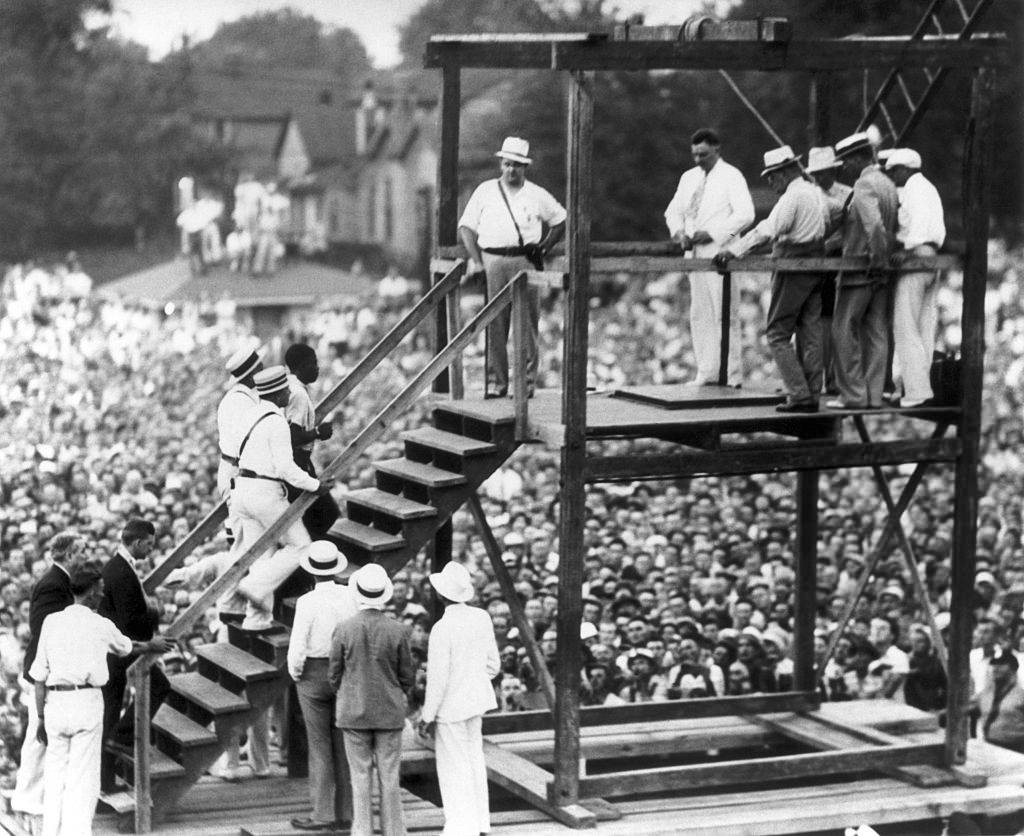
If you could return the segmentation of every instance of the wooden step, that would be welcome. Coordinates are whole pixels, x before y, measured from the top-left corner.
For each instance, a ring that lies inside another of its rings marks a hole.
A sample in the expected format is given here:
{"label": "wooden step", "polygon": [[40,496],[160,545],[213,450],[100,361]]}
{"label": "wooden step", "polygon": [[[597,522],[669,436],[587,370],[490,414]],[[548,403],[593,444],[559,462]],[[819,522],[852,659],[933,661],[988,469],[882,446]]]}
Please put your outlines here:
{"label": "wooden step", "polygon": [[201,645],[194,649],[200,660],[205,660],[215,667],[246,683],[273,679],[279,677],[279,671],[271,665],[251,654],[233,645],[221,642]]}
{"label": "wooden step", "polygon": [[172,676],[169,680],[172,691],[191,701],[210,714],[216,716],[249,710],[250,705],[247,699],[231,692],[198,673],[185,673]]}
{"label": "wooden step", "polygon": [[372,511],[388,515],[404,521],[408,520],[430,518],[436,516],[437,510],[431,506],[413,501],[402,496],[384,491],[377,488],[367,488],[354,491],[346,495],[346,502],[352,504],[371,509]]}
{"label": "wooden step", "polygon": [[427,426],[401,433],[402,440],[421,446],[436,449],[454,455],[467,457],[493,454],[497,453],[497,445]]}
{"label": "wooden step", "polygon": [[510,425],[515,423],[514,405],[512,400],[508,398],[499,398],[490,400],[474,401],[449,401],[435,406],[434,411],[457,415],[492,425]]}
{"label": "wooden step", "polygon": [[[149,756],[149,773],[152,780],[157,780],[182,777],[186,775],[186,768],[155,747],[151,746]],[[120,764],[124,765],[130,772],[134,767],[134,756],[118,747],[106,746],[107,751],[113,753]]]}
{"label": "wooden step", "polygon": [[152,720],[153,727],[161,733],[167,736],[183,749],[216,744],[218,739],[215,733],[184,715],[166,704],[162,704]]}
{"label": "wooden step", "polygon": [[404,538],[343,518],[337,521],[330,529],[331,533],[343,542],[356,546],[363,550],[373,553],[393,551],[401,549],[407,545]]}
{"label": "wooden step", "polygon": [[459,474],[437,468],[431,465],[410,461],[404,458],[375,462],[374,465],[378,471],[393,477],[431,488],[449,488],[456,487],[466,484],[466,478]]}

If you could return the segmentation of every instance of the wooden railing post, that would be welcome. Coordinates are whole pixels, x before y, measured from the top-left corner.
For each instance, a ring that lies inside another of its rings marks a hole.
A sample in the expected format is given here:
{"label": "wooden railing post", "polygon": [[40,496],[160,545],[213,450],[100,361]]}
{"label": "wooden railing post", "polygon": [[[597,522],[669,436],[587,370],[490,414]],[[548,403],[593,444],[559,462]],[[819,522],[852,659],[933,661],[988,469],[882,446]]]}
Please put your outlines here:
{"label": "wooden railing post", "polygon": [[129,669],[131,687],[134,689],[134,752],[133,781],[135,800],[135,833],[149,833],[152,829],[152,806],[150,768],[151,759],[150,697],[150,685],[151,667],[155,660],[143,655]]}
{"label": "wooden railing post", "polygon": [[[448,334],[453,335],[458,334],[461,329],[461,285],[457,283],[452,288],[446,300],[447,308],[447,314]],[[461,353],[457,353],[453,358],[449,371],[450,393],[451,399],[460,400],[464,397],[464,374],[462,357]]]}
{"label": "wooden railing post", "polygon": [[512,279],[513,375],[513,399],[515,418],[515,439],[521,442],[528,438],[528,382],[526,378],[528,362],[527,353],[527,335],[530,328],[529,303],[530,286],[527,273],[523,270]]}

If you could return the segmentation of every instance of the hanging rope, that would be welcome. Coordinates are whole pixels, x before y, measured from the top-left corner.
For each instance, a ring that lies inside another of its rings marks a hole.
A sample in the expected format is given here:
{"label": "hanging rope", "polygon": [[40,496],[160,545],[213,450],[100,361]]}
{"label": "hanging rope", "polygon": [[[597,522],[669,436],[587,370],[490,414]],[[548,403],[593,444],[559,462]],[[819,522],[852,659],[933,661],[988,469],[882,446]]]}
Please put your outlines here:
{"label": "hanging rope", "polygon": [[[739,99],[759,122],[766,131],[780,147],[787,144],[764,117],[756,107],[742,91],[728,72],[719,68],[719,73],[724,79]],[[797,162],[802,174],[806,175],[806,171],[803,164],[798,157]]]}

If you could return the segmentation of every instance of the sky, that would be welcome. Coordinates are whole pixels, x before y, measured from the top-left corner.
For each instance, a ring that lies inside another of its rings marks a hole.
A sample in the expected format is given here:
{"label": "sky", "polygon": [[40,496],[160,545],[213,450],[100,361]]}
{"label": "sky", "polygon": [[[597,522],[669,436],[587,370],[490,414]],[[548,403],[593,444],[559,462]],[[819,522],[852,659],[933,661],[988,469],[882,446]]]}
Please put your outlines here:
{"label": "sky", "polygon": [[[221,23],[248,15],[289,7],[314,17],[329,25],[351,28],[360,36],[377,68],[392,66],[398,62],[398,28],[425,0],[113,0],[114,10],[112,22],[117,34],[150,47],[151,58],[158,59],[180,43],[184,34],[194,41],[208,38]],[[701,0],[612,0],[607,4],[618,8],[625,14],[644,13],[648,24],[681,23],[702,6]]]}

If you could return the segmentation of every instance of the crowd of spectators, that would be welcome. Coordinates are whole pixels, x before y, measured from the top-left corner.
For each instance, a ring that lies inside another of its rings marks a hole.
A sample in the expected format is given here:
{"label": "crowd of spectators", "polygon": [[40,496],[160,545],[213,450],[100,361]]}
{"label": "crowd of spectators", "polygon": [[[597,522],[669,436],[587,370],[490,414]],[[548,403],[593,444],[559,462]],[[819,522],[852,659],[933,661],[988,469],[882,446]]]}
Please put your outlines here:
{"label": "crowd of spectators", "polygon": [[[94,293],[64,265],[21,265],[8,269],[0,292],[0,624],[0,782],[11,783],[24,712],[17,678],[28,630],[27,603],[32,583],[44,571],[47,542],[69,528],[85,534],[90,555],[102,559],[115,551],[119,532],[129,515],[143,515],[157,526],[157,562],[216,504],[216,405],[227,383],[222,360],[251,336],[251,322],[230,304],[200,304],[154,309]],[[585,522],[584,703],[590,705],[785,690],[791,686],[795,516],[794,477],[767,475],[591,485]],[[991,245],[975,608],[979,625],[972,665],[982,672],[985,658],[1023,649],[1024,549],[1021,543],[1022,412],[1019,394],[1024,373],[1024,301],[1020,296],[1022,255]],[[825,699],[893,697],[931,711],[943,707],[945,681],[905,564],[893,541],[877,567],[821,680]],[[483,485],[483,505],[546,661],[556,654],[559,452],[541,445],[524,446]],[[608,279],[591,307],[590,382],[597,388],[685,380],[692,361],[678,275],[646,284]],[[879,538],[888,513],[869,469],[824,471],[820,480],[816,653],[820,662],[839,616]],[[269,344],[271,356],[298,340],[316,346],[324,370],[313,397],[327,392],[408,307],[407,293],[329,303],[294,315]],[[503,710],[542,707],[539,681],[468,511],[453,516],[453,552],[471,571],[502,651],[502,673],[494,684]],[[902,521],[941,627],[948,621],[954,483],[946,467],[932,466]],[[421,333],[406,340],[336,412],[334,438],[317,446],[319,465],[331,459],[430,357],[430,339]],[[423,688],[431,590],[422,556],[396,575],[390,611],[410,624]],[[750,386],[769,385],[769,359],[762,337],[767,281],[747,275],[742,300],[745,378]],[[400,432],[429,421],[429,404],[423,399],[335,485],[334,496],[373,484],[372,461],[401,456]],[[555,296],[542,317],[540,388],[560,386],[561,301]],[[940,344],[955,350],[960,343],[958,275],[951,274],[940,295]],[[931,425],[886,415],[869,424],[876,437],[924,437]],[[196,597],[198,590],[163,588],[157,593],[167,624]],[[465,358],[471,388],[482,381],[482,339]],[[192,640],[208,641],[220,626],[212,609]],[[164,660],[172,672],[192,665],[187,647]],[[226,549],[220,536],[199,549],[191,561]],[[638,442],[606,441],[608,453],[636,451]],[[897,483],[911,471],[903,466],[885,470]]]}

